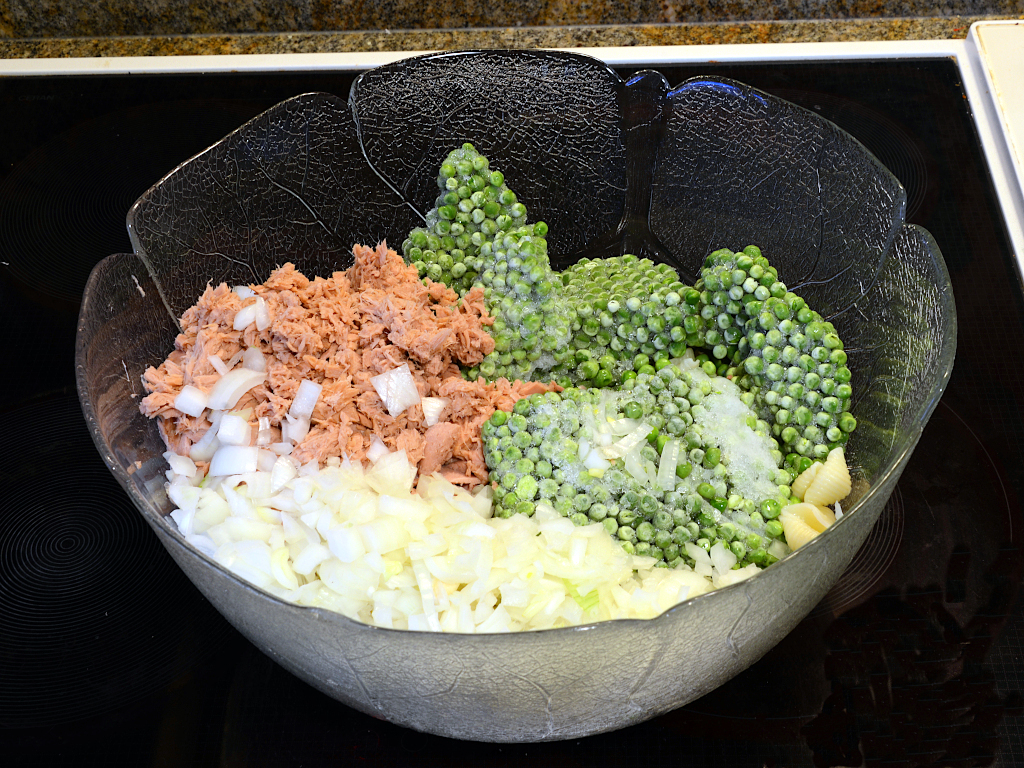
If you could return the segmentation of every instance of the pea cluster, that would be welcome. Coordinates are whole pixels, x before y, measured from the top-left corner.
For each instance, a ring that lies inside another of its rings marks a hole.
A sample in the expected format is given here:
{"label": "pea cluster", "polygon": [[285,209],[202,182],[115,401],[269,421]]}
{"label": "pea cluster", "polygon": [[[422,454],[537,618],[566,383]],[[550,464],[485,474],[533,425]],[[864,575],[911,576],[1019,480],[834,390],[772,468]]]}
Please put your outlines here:
{"label": "pea cluster", "polygon": [[[656,373],[641,373],[617,391],[571,388],[559,393],[536,394],[518,402],[511,413],[496,411],[483,428],[485,455],[495,489],[496,515],[533,514],[538,504],[546,503],[577,524],[600,522],[629,552],[653,557],[669,568],[690,561],[683,546],[690,541],[708,550],[720,540],[745,564],[769,565],[775,558],[766,550],[783,532],[777,516],[790,495],[791,474],[777,467],[782,457],[768,431],[768,426],[739,400],[739,391],[725,379],[708,377],[702,370],[668,365]],[[760,468],[761,498],[743,497],[738,473],[747,471],[733,463],[728,445],[711,437],[704,428],[706,401],[713,396],[730,398],[744,417],[738,431],[748,431],[747,440],[761,440],[763,451],[772,455]],[[673,440],[678,456],[670,489],[636,478],[621,457],[611,461],[609,469],[589,470],[582,455],[601,442],[601,416],[610,424],[633,419],[647,432],[633,458],[653,473]]]}
{"label": "pea cluster", "polygon": [[498,378],[519,379],[550,378],[549,372],[570,359],[569,338],[573,312],[559,298],[560,279],[551,269],[547,254],[546,223],[526,224],[526,208],[505,184],[501,172],[489,170],[489,162],[469,143],[451,152],[439,170],[438,181],[441,193],[426,218],[426,227],[414,229],[403,243],[403,254],[417,269],[420,277],[447,284],[462,295],[478,284],[485,289],[485,306],[495,321],[491,328],[496,349],[466,375],[494,380]]}
{"label": "pea cluster", "polygon": [[773,433],[786,447],[788,466],[805,468],[814,459],[824,459],[832,448],[846,443],[857,422],[849,411],[852,392],[846,351],[834,327],[783,284],[756,246],[749,246],[738,254],[724,248],[709,254],[697,288],[701,289],[701,306],[709,325],[703,340],[716,359],[731,361],[739,375],[739,385],[749,393],[748,400],[772,426]]}
{"label": "pea cluster", "polygon": [[[489,161],[467,143],[449,154],[439,171],[437,182],[441,192],[426,217],[426,226],[413,229],[403,243],[403,253],[408,262],[416,266],[421,277],[449,285],[461,295],[470,289],[483,271],[495,236],[517,230],[526,222],[526,208],[505,184],[503,174],[489,169]],[[544,224],[534,227],[536,236],[542,238],[548,229]]]}
{"label": "pea cluster", "polygon": [[572,326],[573,365],[560,372],[569,382],[604,387],[633,378],[640,372],[654,372],[655,365],[684,355],[689,342],[695,342],[701,337],[696,332],[701,322],[698,305],[699,293],[681,282],[672,267],[630,255],[602,259],[583,259],[562,272],[563,300],[574,309],[576,318]]}

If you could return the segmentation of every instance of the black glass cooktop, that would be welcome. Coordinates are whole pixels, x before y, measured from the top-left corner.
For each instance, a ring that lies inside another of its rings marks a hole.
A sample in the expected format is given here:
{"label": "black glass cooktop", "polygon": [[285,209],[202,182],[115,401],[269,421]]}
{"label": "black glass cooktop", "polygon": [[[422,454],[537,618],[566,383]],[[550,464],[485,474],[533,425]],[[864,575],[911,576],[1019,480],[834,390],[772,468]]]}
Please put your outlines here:
{"label": "black glass cooktop", "polygon": [[303,684],[252,646],[214,611],[176,568],[105,468],[84,426],[74,386],[73,350],[79,298],[92,265],[110,253],[130,250],[123,219],[132,202],[163,174],[261,111],[286,97],[317,90],[347,96],[352,75],[322,73],[0,78],[0,311],[5,344],[0,395],[4,439],[0,440],[0,752],[6,765],[302,766],[358,764],[388,766],[616,766],[1011,766],[1024,764],[1024,612],[1017,597],[1022,576],[1022,529],[1024,296],[955,65],[951,60],[660,67],[672,85],[698,73],[733,77],[819,112],[857,137],[897,175],[908,190],[908,218],[936,236],[952,276],[959,320],[958,356],[951,382],[894,494],[865,547],[837,585],[793,633],[744,674],[693,704],[633,728],[582,740],[538,745],[492,745],[457,742],[402,729],[347,708]]}

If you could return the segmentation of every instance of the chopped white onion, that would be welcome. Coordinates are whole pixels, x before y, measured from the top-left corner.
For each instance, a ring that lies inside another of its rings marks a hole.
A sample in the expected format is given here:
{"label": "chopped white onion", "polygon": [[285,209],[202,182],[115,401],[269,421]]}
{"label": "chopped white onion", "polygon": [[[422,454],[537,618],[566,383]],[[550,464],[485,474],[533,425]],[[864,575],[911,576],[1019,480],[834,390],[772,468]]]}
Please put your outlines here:
{"label": "chopped white onion", "polygon": [[281,423],[282,435],[282,439],[291,442],[296,445],[300,443],[308,434],[310,427],[310,423],[308,419],[304,418],[296,418],[286,413],[285,421]]}
{"label": "chopped white onion", "polygon": [[218,354],[213,354],[208,356],[208,360],[216,371],[222,376],[229,372],[230,368]]}
{"label": "chopped white onion", "polygon": [[[548,504],[540,502],[533,517],[492,518],[492,490],[486,485],[472,495],[437,476],[422,479],[414,492],[416,470],[402,450],[383,454],[370,469],[349,460],[301,465],[254,446],[220,446],[202,487],[171,470],[168,496],[179,507],[170,514],[188,540],[256,586],[300,605],[316,605],[343,613],[353,619],[401,630],[465,632],[497,632],[547,628],[619,618],[652,618],[685,598],[743,579],[757,568],[730,570],[736,557],[720,544],[711,555],[691,542],[685,546],[696,567],[654,568],[654,558],[628,555],[599,523],[575,527]],[[217,413],[218,423],[234,414]],[[601,450],[592,445],[588,458]],[[269,471],[264,461],[275,459]]]}
{"label": "chopped white onion", "polygon": [[610,458],[615,458],[624,457],[628,453],[641,444],[650,435],[652,428],[649,424],[641,423],[620,440],[605,448],[605,455]]}
{"label": "chopped white onion", "polygon": [[271,318],[270,313],[265,301],[262,297],[257,297],[257,310],[255,319],[257,330],[260,331],[266,330],[271,324]]}
{"label": "chopped white onion", "polygon": [[238,363],[242,358],[244,353],[242,349],[239,349],[232,357],[227,360],[225,364],[229,370],[233,369]]}
{"label": "chopped white onion", "polygon": [[295,572],[308,577],[318,565],[332,556],[332,552],[328,547],[321,544],[315,544],[304,548],[298,556],[294,558],[293,569]]}
{"label": "chopped white onion", "polygon": [[206,461],[212,458],[215,453],[220,446],[217,436],[217,429],[212,425],[197,442],[192,445],[189,454],[190,458],[194,461]]}
{"label": "chopped white onion", "polygon": [[581,438],[578,444],[578,450],[577,455],[580,460],[584,460],[590,452],[591,448],[590,442],[585,438]]}
{"label": "chopped white onion", "polygon": [[656,478],[651,476],[648,470],[647,463],[641,455],[639,446],[632,448],[623,458],[624,467],[631,476],[643,485],[652,485],[656,483]]}
{"label": "chopped white onion", "polygon": [[297,471],[294,461],[284,456],[278,456],[275,461],[271,471],[271,493],[277,493],[290,481],[297,476]]}
{"label": "chopped white onion", "polygon": [[428,427],[437,424],[444,409],[450,402],[450,398],[434,397],[425,397],[421,399],[421,405],[424,415],[425,422]]}
{"label": "chopped white onion", "polygon": [[372,463],[376,463],[382,456],[386,455],[389,451],[386,445],[382,442],[378,436],[374,435],[373,440],[367,450],[366,455],[367,459]]}
{"label": "chopped white onion", "polygon": [[267,446],[271,443],[272,437],[270,418],[265,416],[258,418],[258,422],[257,445],[262,446]]}
{"label": "chopped white onion", "polygon": [[255,322],[258,310],[258,304],[255,303],[245,306],[236,313],[233,322],[233,329],[237,331],[242,331],[254,322]]}
{"label": "chopped white onion", "polygon": [[241,368],[225,373],[216,383],[210,393],[207,406],[215,410],[224,410],[233,408],[244,394],[254,387],[264,382],[266,378],[266,374],[262,372]]}
{"label": "chopped white onion", "polygon": [[[264,476],[272,471],[278,457],[274,452],[264,448],[260,448],[258,455],[258,468]],[[267,493],[262,495],[270,496],[269,487]]]}
{"label": "chopped white onion", "polygon": [[345,563],[350,563],[362,557],[366,553],[362,538],[353,528],[339,526],[328,530],[326,537],[329,549],[338,559]]}
{"label": "chopped white onion", "polygon": [[626,435],[637,429],[639,423],[636,419],[622,418],[608,423],[611,435],[620,436]]}
{"label": "chopped white onion", "polygon": [[409,463],[405,450],[404,449],[388,453],[379,458],[372,468],[367,471],[365,478],[370,488],[381,494],[401,497],[409,493],[416,479],[416,466]]}
{"label": "chopped white onion", "polygon": [[239,474],[257,471],[259,462],[259,448],[247,446],[226,445],[219,448],[211,460],[209,474],[218,476]]}
{"label": "chopped white onion", "polygon": [[202,415],[208,403],[208,395],[193,385],[184,385],[176,397],[173,404],[175,409],[189,416],[198,417]]}
{"label": "chopped white onion", "polygon": [[701,563],[711,565],[711,560],[708,552],[693,542],[684,542],[684,548],[687,555],[697,563]]}
{"label": "chopped white onion", "polygon": [[410,407],[421,402],[420,396],[407,363],[371,378],[371,382],[391,416],[396,417]]}
{"label": "chopped white onion", "polygon": [[245,350],[242,359],[242,364],[244,368],[255,371],[264,372],[267,370],[267,366],[266,359],[258,347],[250,347]]}
{"label": "chopped white onion", "polygon": [[289,410],[289,415],[297,419],[304,419],[308,420],[311,416],[316,404],[322,390],[322,385],[309,380],[302,380],[299,385],[298,389]]}
{"label": "chopped white onion", "polygon": [[196,467],[194,461],[190,458],[185,456],[181,456],[169,451],[165,455],[172,471],[177,474],[190,478],[195,477],[196,471]]}
{"label": "chopped white onion", "polygon": [[658,470],[657,481],[658,485],[662,490],[671,491],[675,489],[677,463],[680,452],[680,443],[678,439],[671,439],[666,442],[661,455]]}
{"label": "chopped white onion", "polygon": [[243,300],[256,295],[254,291],[250,287],[243,285],[238,285],[233,287],[233,292]]}
{"label": "chopped white onion", "polygon": [[247,421],[241,417],[231,413],[227,413],[222,418],[217,433],[217,437],[222,445],[248,446],[251,442],[251,429]]}
{"label": "chopped white onion", "polygon": [[729,571],[738,561],[737,556],[720,541],[717,541],[711,548],[709,553],[713,566],[721,572]]}
{"label": "chopped white onion", "polygon": [[587,455],[584,460],[584,465],[588,470],[592,469],[607,470],[611,468],[611,463],[604,458],[598,448],[593,448]]}
{"label": "chopped white onion", "polygon": [[775,539],[767,548],[767,552],[780,560],[792,551],[786,544],[779,539]]}
{"label": "chopped white onion", "polygon": [[195,513],[194,509],[189,511],[179,508],[171,511],[170,516],[177,526],[178,530],[183,536],[188,537],[192,535],[193,531],[193,522]]}

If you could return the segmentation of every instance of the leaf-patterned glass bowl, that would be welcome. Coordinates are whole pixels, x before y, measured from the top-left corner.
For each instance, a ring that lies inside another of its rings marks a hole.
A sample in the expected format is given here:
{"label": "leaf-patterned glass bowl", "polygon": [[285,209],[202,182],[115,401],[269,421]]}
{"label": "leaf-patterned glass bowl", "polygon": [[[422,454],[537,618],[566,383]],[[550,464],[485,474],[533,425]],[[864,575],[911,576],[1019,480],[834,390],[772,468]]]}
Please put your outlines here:
{"label": "leaf-patterned glass bowl", "polygon": [[[304,680],[355,708],[416,729],[459,738],[496,741],[567,739],[627,726],[684,704],[723,683],[761,657],[812,609],[850,561],[881,512],[948,380],[955,350],[956,324],[950,281],[937,246],[927,231],[904,223],[905,193],[896,179],[854,139],[818,116],[734,81],[695,78],[672,89],[658,73],[643,73],[625,82],[598,60],[569,53],[489,51],[426,56],[371,70],[357,80],[347,102],[333,95],[307,93],[279,104],[171,172],[140,199],[127,216],[135,253],[110,256],[95,268],[85,292],[78,335],[77,376],[84,411],[103,458],[172,556],[210,601],[256,645]],[[135,392],[142,370],[171,351],[179,317],[209,283],[263,281],[274,266],[290,260],[311,276],[348,267],[353,243],[400,242],[434,202],[436,169],[450,148],[471,141],[503,171],[534,219],[548,222],[552,261],[563,266],[584,254],[641,253],[695,275],[709,250],[758,243],[786,283],[836,324],[850,355],[858,426],[847,455],[862,477],[846,516],[813,542],[747,581],[682,603],[659,617],[510,635],[451,635],[375,629],[327,611],[287,604],[249,585],[185,543],[168,517],[161,443],[156,427],[139,413]]]}

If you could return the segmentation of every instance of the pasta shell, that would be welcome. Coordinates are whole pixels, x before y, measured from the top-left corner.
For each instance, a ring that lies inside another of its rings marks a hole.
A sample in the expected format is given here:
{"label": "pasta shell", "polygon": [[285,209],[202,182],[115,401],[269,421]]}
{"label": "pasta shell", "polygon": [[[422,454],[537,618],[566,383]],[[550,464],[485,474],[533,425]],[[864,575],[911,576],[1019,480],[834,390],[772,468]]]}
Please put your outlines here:
{"label": "pasta shell", "polygon": [[804,501],[804,495],[811,483],[822,467],[822,463],[816,461],[796,478],[791,487],[792,494]]}
{"label": "pasta shell", "polygon": [[850,493],[852,486],[851,478],[842,447],[837,447],[832,450],[806,490],[802,498],[806,502],[818,505],[831,505],[843,499]]}
{"label": "pasta shell", "polygon": [[804,545],[836,521],[834,514],[826,508],[805,502],[799,504],[789,505],[782,509],[780,520],[788,544],[794,550]]}

